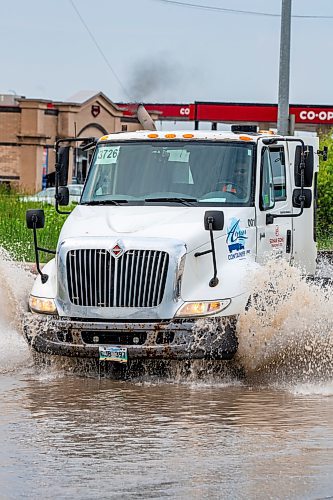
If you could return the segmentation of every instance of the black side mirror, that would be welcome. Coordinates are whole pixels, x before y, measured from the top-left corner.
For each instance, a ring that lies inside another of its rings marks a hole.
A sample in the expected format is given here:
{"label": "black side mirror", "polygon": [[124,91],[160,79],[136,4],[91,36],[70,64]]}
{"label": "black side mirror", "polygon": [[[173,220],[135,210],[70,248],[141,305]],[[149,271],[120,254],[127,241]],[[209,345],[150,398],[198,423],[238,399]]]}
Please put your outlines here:
{"label": "black side mirror", "polygon": [[69,203],[69,190],[67,186],[60,186],[58,190],[58,204],[61,206],[67,206]]}
{"label": "black side mirror", "polygon": [[[312,146],[307,146],[308,153],[305,157],[304,183],[304,187],[311,187],[313,182],[314,160],[314,154]],[[297,146],[295,153],[295,165],[294,170],[295,184],[297,187],[301,187],[301,171],[300,167],[301,159],[301,150],[302,150],[301,146]]]}
{"label": "black side mirror", "polygon": [[212,253],[214,274],[213,278],[210,280],[209,285],[210,287],[214,287],[218,285],[219,281],[217,277],[217,268],[215,248],[214,241],[213,231],[219,231],[223,230],[224,226],[224,213],[221,211],[206,211],[204,217],[204,224],[205,230],[208,230],[210,232],[211,248],[212,249],[201,252],[196,252],[193,256],[198,257],[204,255],[208,253]]}
{"label": "black side mirror", "polygon": [[38,246],[37,237],[37,229],[43,228],[45,224],[45,220],[44,211],[41,209],[31,209],[26,211],[26,222],[27,228],[33,230],[34,244],[35,253],[36,265],[37,270],[41,277],[41,280],[44,285],[48,279],[48,275],[43,273],[40,268],[39,257],[39,251],[46,252],[55,255],[56,253],[55,251],[43,248]]}
{"label": "black side mirror", "polygon": [[204,217],[204,224],[205,230],[209,230],[218,231],[223,230],[224,226],[224,213],[221,211],[206,211]]}
{"label": "black side mirror", "polygon": [[[304,208],[310,208],[312,203],[312,193],[311,189],[305,189],[303,190],[304,202]],[[300,195],[301,197],[301,189],[294,189],[293,194],[293,200],[292,198],[293,207],[298,208],[302,207],[301,206]]]}
{"label": "black side mirror", "polygon": [[69,154],[70,148],[69,146],[65,146],[59,148],[56,161],[57,163],[57,170],[59,182],[59,186],[66,186],[68,182],[69,159]]}
{"label": "black side mirror", "polygon": [[35,229],[33,228],[39,229],[44,228],[45,223],[45,219],[44,210],[40,209],[31,209],[26,211],[26,224],[28,229]]}

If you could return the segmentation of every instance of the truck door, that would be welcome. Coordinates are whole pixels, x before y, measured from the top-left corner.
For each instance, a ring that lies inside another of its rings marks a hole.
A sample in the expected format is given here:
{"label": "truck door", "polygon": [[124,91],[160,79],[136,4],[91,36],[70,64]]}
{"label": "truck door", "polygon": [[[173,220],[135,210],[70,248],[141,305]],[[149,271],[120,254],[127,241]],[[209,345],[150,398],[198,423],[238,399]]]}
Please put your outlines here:
{"label": "truck door", "polygon": [[266,215],[271,214],[287,215],[292,213],[292,190],[288,160],[288,152],[283,142],[268,146],[259,142],[258,147],[257,181],[256,198],[257,243],[257,261],[263,264],[272,253],[279,257],[283,257],[289,261],[292,253],[292,217],[281,217],[274,219],[273,224],[267,224]]}

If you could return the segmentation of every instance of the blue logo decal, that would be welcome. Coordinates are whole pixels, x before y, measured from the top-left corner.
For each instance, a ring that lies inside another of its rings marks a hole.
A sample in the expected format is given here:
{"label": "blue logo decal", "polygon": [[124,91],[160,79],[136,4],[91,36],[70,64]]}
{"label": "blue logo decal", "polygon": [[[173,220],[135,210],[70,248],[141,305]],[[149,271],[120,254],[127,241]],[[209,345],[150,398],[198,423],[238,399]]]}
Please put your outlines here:
{"label": "blue logo decal", "polygon": [[242,229],[240,226],[240,219],[232,218],[229,223],[227,230],[227,243],[229,251],[228,259],[232,260],[236,258],[245,258],[246,254],[250,253],[250,250],[246,250],[246,241],[248,238],[246,229]]}

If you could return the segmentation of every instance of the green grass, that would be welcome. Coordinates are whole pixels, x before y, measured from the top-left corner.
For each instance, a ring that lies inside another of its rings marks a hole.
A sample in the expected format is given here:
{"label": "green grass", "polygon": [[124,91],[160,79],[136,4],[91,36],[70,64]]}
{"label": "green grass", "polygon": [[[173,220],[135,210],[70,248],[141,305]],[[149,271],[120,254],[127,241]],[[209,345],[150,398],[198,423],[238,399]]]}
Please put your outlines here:
{"label": "green grass", "polygon": [[323,251],[333,251],[333,235],[329,235],[325,234],[326,235],[318,235],[318,250]]}
{"label": "green grass", "polygon": [[[11,195],[0,193],[0,246],[7,250],[12,258],[20,261],[33,262],[35,258],[33,243],[33,231],[26,228],[25,218],[26,210],[33,208],[43,208],[45,212],[45,228],[38,230],[38,242],[39,246],[55,250],[61,228],[67,216],[57,214],[54,207],[45,203],[31,202],[22,202],[18,194]],[[48,262],[53,256],[46,253],[41,253],[41,262]]]}
{"label": "green grass", "polygon": [[[66,219],[65,215],[57,214],[54,207],[44,203],[26,202],[20,201],[20,196],[17,194],[11,195],[0,193],[0,246],[6,249],[10,254],[13,259],[28,262],[34,262],[35,258],[33,243],[33,235],[32,231],[26,228],[25,219],[26,210],[32,208],[43,208],[45,212],[45,228],[38,230],[38,240],[39,246],[51,249],[56,249],[59,233],[63,224]],[[318,248],[321,250],[333,250],[333,234],[320,233],[320,220],[319,223]],[[41,262],[48,262],[53,256],[43,252],[40,257]]]}

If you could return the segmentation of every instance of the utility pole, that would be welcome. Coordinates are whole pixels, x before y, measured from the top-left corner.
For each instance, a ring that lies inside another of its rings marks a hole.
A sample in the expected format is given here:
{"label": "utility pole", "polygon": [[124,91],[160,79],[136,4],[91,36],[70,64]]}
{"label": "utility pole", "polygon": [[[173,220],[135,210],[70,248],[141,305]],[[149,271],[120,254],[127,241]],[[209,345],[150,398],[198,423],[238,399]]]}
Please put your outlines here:
{"label": "utility pole", "polygon": [[280,54],[279,77],[278,115],[278,134],[287,135],[290,133],[289,126],[289,91],[290,69],[290,49],[291,27],[291,4],[292,0],[282,0],[281,23]]}

